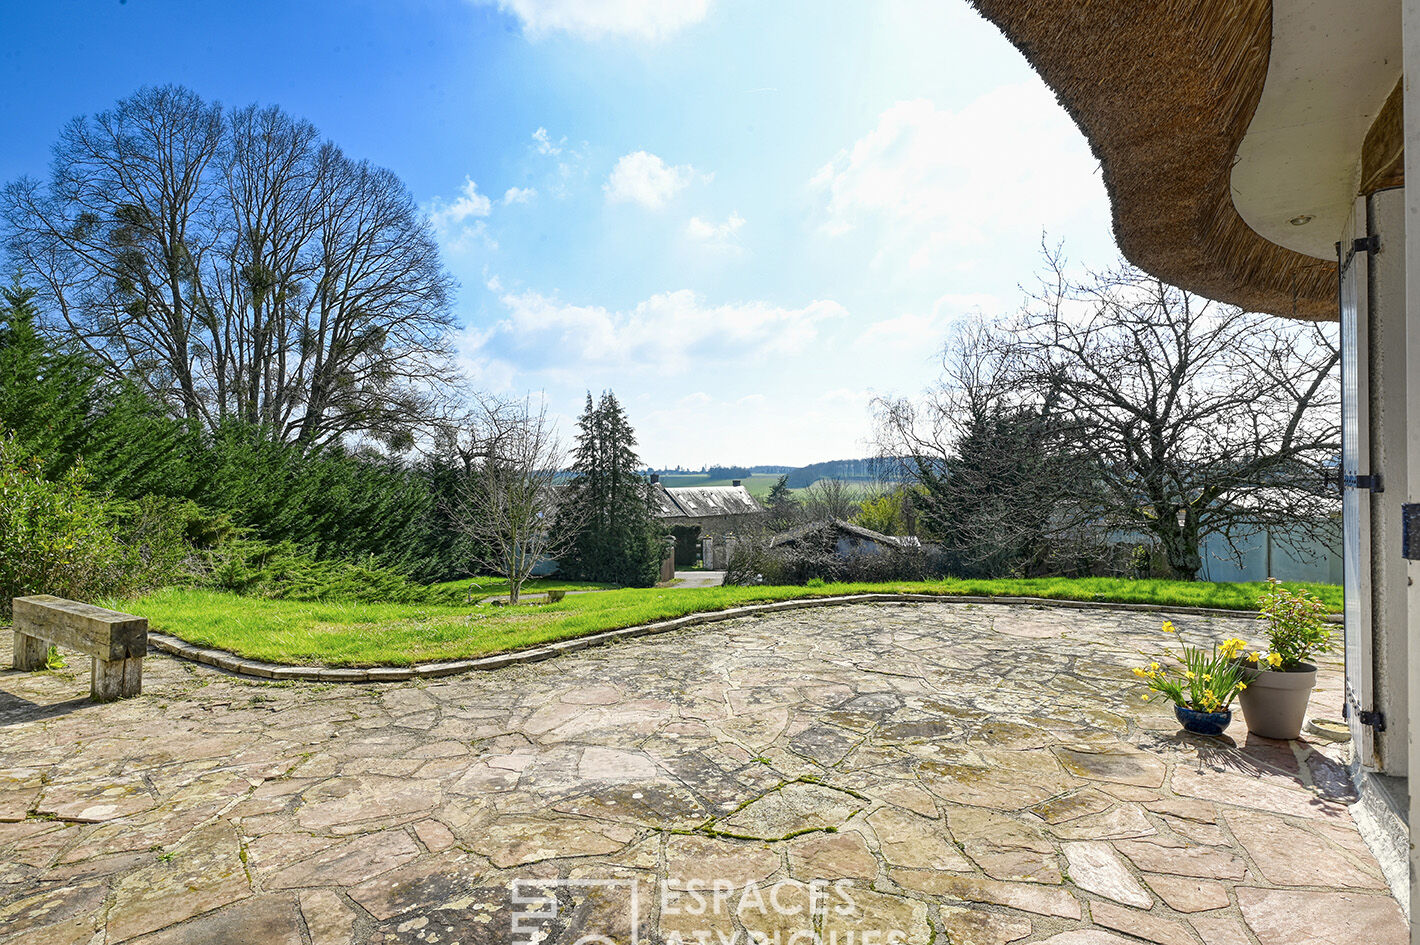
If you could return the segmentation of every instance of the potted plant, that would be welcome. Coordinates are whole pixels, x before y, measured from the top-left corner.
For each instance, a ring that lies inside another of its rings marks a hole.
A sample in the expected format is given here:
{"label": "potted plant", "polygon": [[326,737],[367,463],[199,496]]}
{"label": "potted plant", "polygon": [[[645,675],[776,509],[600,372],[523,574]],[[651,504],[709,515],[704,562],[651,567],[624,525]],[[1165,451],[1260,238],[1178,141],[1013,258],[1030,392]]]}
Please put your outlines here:
{"label": "potted plant", "polygon": [[1327,608],[1318,598],[1303,591],[1290,591],[1274,578],[1268,578],[1269,589],[1260,598],[1259,621],[1266,625],[1269,652],[1253,651],[1240,663],[1246,667],[1248,688],[1239,699],[1249,732],[1260,736],[1279,739],[1298,738],[1304,722],[1310,695],[1316,684],[1317,667],[1310,662],[1314,655],[1328,652],[1333,646],[1333,634],[1326,622]]}
{"label": "potted plant", "polygon": [[[1167,655],[1159,659],[1151,659],[1147,666],[1134,668],[1134,674],[1147,681],[1149,688],[1164,695],[1173,702],[1176,717],[1185,730],[1200,735],[1221,735],[1231,722],[1232,714],[1230,707],[1233,698],[1248,687],[1247,679],[1248,671],[1237,659],[1246,643],[1240,639],[1229,639],[1208,649],[1182,644],[1180,656]],[[1164,621],[1163,630],[1170,633],[1177,632],[1170,621]]]}

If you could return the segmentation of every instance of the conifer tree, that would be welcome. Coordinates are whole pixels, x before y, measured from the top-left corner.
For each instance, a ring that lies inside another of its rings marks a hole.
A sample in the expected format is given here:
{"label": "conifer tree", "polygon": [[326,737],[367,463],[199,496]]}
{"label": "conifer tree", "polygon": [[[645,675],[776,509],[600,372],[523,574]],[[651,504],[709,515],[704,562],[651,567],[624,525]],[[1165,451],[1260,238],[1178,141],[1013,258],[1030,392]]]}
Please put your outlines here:
{"label": "conifer tree", "polygon": [[572,577],[635,586],[652,586],[658,578],[661,555],[660,529],[652,513],[649,484],[640,474],[635,435],[624,411],[612,392],[606,391],[596,404],[589,393],[578,427],[572,474],[560,515],[566,517],[565,525],[573,534],[568,551],[559,559],[563,571]]}
{"label": "conifer tree", "polygon": [[53,477],[66,473],[85,440],[86,429],[97,402],[97,370],[80,356],[54,349],[36,330],[38,312],[34,302],[35,290],[23,286],[19,273],[3,291],[4,307],[0,312],[0,430],[13,436],[17,447],[26,454],[42,458]]}

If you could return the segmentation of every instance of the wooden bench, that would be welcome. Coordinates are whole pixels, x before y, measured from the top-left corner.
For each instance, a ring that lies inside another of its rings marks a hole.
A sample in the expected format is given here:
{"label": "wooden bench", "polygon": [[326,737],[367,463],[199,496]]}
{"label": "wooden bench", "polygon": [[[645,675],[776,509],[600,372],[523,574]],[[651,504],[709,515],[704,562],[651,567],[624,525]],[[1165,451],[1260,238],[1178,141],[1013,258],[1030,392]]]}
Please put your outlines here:
{"label": "wooden bench", "polygon": [[46,667],[49,645],[77,651],[91,657],[91,696],[96,701],[103,702],[140,695],[142,679],[142,661],[147,649],[147,619],[49,595],[37,595],[13,599],[14,669],[26,671],[41,670]]}

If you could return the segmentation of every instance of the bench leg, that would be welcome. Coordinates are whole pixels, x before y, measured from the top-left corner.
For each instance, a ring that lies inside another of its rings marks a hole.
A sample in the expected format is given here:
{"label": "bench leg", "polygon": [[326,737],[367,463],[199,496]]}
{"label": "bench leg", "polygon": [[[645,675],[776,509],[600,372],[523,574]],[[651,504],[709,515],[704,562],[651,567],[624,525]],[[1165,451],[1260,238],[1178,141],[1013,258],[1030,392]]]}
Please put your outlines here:
{"label": "bench leg", "polygon": [[44,670],[47,666],[48,646],[45,641],[16,630],[13,635],[13,666],[15,670],[30,671]]}
{"label": "bench leg", "polygon": [[97,702],[108,702],[141,694],[142,667],[142,656],[127,659],[107,661],[94,658],[91,664],[91,698]]}

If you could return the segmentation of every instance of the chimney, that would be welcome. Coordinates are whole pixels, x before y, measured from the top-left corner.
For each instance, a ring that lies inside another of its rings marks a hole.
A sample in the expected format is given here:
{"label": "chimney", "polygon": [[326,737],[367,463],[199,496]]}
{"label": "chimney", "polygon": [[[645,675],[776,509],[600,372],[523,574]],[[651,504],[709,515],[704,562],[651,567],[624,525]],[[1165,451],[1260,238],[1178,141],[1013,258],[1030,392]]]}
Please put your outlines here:
{"label": "chimney", "polygon": [[658,484],[660,478],[659,474],[651,474],[650,479],[651,484]]}
{"label": "chimney", "polygon": [[736,480],[732,480],[732,487],[740,487],[742,481],[738,479],[734,479]]}

